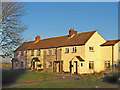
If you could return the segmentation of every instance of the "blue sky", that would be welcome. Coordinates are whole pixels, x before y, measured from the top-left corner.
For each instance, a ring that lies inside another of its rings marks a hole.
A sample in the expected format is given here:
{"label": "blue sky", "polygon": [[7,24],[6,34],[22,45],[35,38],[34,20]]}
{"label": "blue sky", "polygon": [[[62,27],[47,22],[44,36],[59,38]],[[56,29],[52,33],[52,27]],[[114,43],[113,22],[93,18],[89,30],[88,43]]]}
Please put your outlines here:
{"label": "blue sky", "polygon": [[118,3],[116,2],[95,2],[74,2],[76,3],[70,2],[32,2],[29,2],[25,3],[25,8],[27,8],[27,15],[24,16],[22,20],[24,21],[22,22],[28,26],[28,28],[24,33],[25,40],[29,41],[30,40],[34,40],[34,39],[38,34],[41,38],[41,39],[54,37],[63,36],[68,34],[70,28],[73,28],[78,31],[78,33],[91,31],[98,30],[98,33],[102,35],[105,39],[109,40],[118,38]]}

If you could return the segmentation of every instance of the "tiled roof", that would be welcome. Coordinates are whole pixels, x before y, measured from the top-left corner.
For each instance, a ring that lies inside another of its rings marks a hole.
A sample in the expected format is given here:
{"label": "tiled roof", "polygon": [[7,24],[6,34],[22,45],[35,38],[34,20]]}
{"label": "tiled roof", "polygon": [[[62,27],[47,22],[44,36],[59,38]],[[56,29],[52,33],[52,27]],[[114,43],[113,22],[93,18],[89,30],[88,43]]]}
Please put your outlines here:
{"label": "tiled roof", "polygon": [[99,46],[110,46],[115,44],[120,41],[120,40],[111,40],[107,41],[101,45]]}
{"label": "tiled roof", "polygon": [[36,41],[31,41],[29,42],[25,42],[18,47],[15,51],[23,51],[28,50],[26,49]]}
{"label": "tiled roof", "polygon": [[38,41],[38,42],[31,45],[26,49],[36,49],[43,48],[41,49],[46,48],[59,47],[64,46],[79,45],[85,45],[85,44],[89,39],[96,31],[93,31],[89,32],[81,33],[77,34],[71,38],[68,36],[70,35],[64,36],[53,38],[43,39]]}

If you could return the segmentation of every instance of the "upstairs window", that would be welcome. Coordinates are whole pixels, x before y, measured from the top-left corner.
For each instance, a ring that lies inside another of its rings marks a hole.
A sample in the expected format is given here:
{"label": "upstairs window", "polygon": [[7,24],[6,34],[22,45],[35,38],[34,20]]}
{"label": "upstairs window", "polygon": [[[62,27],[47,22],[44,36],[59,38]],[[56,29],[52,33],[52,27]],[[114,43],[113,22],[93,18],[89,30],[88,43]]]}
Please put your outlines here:
{"label": "upstairs window", "polygon": [[31,50],[31,56],[34,56],[34,50]]}
{"label": "upstairs window", "polygon": [[65,48],[65,53],[69,53],[69,48]]}
{"label": "upstairs window", "polygon": [[50,50],[48,48],[47,53],[47,55],[50,55]]}
{"label": "upstairs window", "polygon": [[110,68],[110,61],[105,61],[105,68]]}
{"label": "upstairs window", "polygon": [[55,55],[56,53],[56,49],[53,49],[52,51],[52,55]]}
{"label": "upstairs window", "polygon": [[73,53],[77,52],[77,51],[76,47],[73,47]]}
{"label": "upstairs window", "polygon": [[18,54],[20,53],[16,52],[16,56],[20,55]]}
{"label": "upstairs window", "polygon": [[22,52],[21,50],[21,56],[25,55],[24,54],[23,50]]}
{"label": "upstairs window", "polygon": [[94,61],[89,61],[89,69],[94,69]]}
{"label": "upstairs window", "polygon": [[37,52],[37,56],[40,56],[40,49],[38,49]]}
{"label": "upstairs window", "polygon": [[93,47],[89,47],[89,51],[94,51],[94,48]]}

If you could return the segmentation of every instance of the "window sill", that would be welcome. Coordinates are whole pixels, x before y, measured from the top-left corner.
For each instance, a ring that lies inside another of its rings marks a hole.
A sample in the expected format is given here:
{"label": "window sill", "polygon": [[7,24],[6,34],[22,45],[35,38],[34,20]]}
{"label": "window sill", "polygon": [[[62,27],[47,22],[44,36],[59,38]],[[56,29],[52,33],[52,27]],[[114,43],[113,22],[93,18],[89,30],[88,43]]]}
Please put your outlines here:
{"label": "window sill", "polygon": [[68,54],[66,51],[65,54]]}
{"label": "window sill", "polygon": [[74,53],[78,53],[76,52],[71,52]]}
{"label": "window sill", "polygon": [[91,52],[95,52],[93,51],[88,51]]}

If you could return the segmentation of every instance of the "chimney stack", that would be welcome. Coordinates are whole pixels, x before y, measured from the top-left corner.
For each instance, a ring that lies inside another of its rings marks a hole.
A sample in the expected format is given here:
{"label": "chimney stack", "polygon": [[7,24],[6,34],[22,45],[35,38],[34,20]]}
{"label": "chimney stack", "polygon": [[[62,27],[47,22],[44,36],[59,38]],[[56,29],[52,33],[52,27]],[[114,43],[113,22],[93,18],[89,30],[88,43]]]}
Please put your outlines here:
{"label": "chimney stack", "polygon": [[36,36],[35,39],[35,41],[39,41],[40,40],[40,36]]}
{"label": "chimney stack", "polygon": [[77,32],[78,31],[73,31],[75,30],[71,28],[69,31],[69,37],[71,37],[74,33],[76,36]]}

